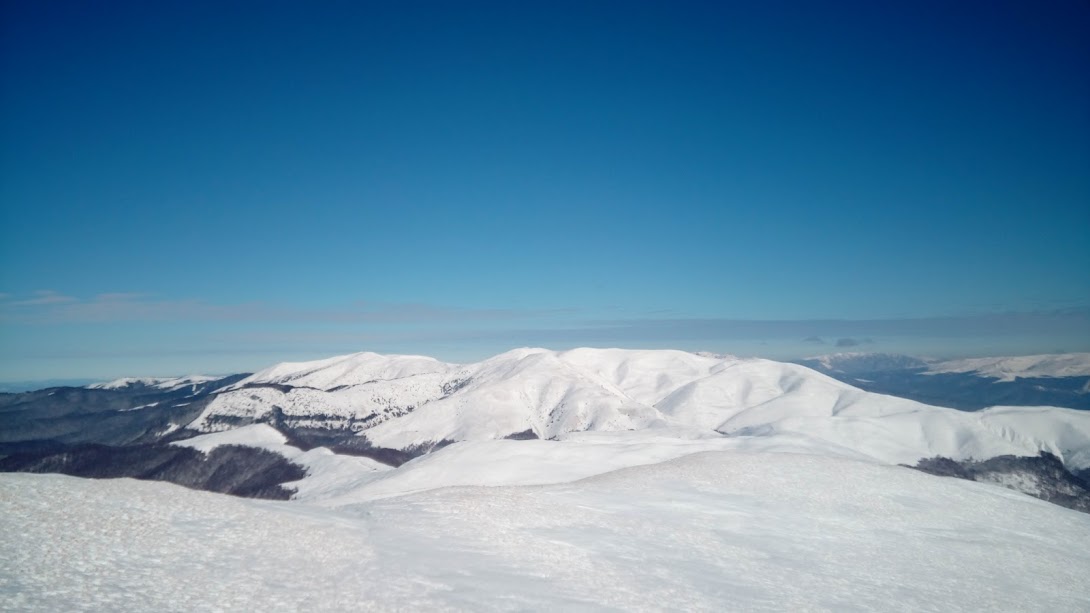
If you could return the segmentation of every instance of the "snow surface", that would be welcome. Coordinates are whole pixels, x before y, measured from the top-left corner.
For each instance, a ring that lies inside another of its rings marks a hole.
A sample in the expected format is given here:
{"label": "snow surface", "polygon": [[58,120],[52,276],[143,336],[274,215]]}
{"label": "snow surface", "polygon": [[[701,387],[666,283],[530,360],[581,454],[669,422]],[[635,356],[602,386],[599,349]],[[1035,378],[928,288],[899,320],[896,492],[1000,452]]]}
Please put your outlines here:
{"label": "snow surface", "polygon": [[869,460],[866,456],[849,449],[823,443],[808,437],[788,434],[775,437],[727,437],[693,429],[654,429],[645,431],[572,433],[559,441],[529,440],[489,440],[457,443],[416,459],[354,487],[343,487],[322,491],[313,489],[295,498],[324,506],[334,506],[454,486],[476,485],[491,486],[555,484],[575,481],[624,468],[649,465],[707,451],[734,451],[807,454]]}
{"label": "snow surface", "polygon": [[[572,483],[545,486],[453,487],[326,508],[301,503],[245,500],[152,482],[83,480],[59,475],[1,474],[0,488],[0,609],[27,611],[137,610],[156,611],[418,610],[969,611],[1084,611],[1089,610],[1090,516],[988,485],[932,476],[902,468],[807,454],[717,451],[621,470]],[[277,444],[267,433],[253,432],[254,442]],[[514,446],[535,442],[496,441]]]}

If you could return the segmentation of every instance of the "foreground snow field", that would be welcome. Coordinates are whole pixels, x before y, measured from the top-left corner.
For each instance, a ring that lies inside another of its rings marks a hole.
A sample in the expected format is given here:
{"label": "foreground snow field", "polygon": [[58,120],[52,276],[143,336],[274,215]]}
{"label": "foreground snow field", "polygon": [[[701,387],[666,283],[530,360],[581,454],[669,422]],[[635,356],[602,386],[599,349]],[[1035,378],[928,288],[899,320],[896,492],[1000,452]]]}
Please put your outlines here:
{"label": "foreground snow field", "polygon": [[[0,474],[0,609],[43,611],[84,610],[192,611],[197,610],[546,610],[558,608],[592,610],[1090,611],[1090,516],[992,486],[931,476],[900,467],[813,455],[743,451],[710,451],[555,485],[444,488],[343,504],[244,500],[157,483],[126,480],[92,481],[56,475]],[[535,444],[519,450],[532,455],[546,443],[502,441],[491,444]]]}

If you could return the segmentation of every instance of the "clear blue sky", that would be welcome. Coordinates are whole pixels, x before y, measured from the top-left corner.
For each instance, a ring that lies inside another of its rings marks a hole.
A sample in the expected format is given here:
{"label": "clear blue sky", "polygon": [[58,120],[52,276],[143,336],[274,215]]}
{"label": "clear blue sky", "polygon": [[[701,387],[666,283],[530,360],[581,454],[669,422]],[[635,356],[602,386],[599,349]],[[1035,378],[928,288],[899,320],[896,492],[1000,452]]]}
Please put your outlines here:
{"label": "clear blue sky", "polygon": [[785,357],[853,348],[947,355],[1090,350],[1090,4],[1079,0],[1031,2],[342,2],[42,2],[3,3],[0,180],[0,380],[251,370],[278,361],[362,350],[423,353],[454,360],[473,359],[520,345],[677,347]]}

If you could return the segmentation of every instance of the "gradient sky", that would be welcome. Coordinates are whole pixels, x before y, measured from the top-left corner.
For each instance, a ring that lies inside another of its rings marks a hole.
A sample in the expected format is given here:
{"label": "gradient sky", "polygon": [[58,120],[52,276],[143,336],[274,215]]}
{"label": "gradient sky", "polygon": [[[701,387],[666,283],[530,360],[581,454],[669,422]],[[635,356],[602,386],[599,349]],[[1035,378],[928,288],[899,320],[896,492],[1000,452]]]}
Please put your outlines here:
{"label": "gradient sky", "polygon": [[3,2],[0,183],[0,380],[238,371],[351,351],[408,352],[466,361],[522,345],[668,347],[787,357],[854,349],[964,356],[1090,350],[1090,4],[1080,0],[1032,2],[322,2],[42,2]]}

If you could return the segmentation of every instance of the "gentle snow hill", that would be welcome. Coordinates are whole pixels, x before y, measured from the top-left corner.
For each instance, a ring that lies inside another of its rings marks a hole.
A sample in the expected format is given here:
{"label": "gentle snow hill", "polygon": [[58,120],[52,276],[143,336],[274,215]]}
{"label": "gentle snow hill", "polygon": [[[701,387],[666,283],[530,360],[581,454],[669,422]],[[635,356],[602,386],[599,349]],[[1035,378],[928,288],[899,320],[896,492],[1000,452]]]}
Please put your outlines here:
{"label": "gentle snow hill", "polygon": [[168,610],[435,610],[948,611],[1086,611],[1090,606],[1090,589],[1085,579],[1090,566],[1090,516],[987,485],[926,475],[904,468],[796,454],[708,452],[648,466],[630,468],[564,485],[517,487],[456,487],[326,509],[303,504],[250,501],[149,482],[84,480],[54,475],[0,473],[0,609],[27,611]]}
{"label": "gentle snow hill", "polygon": [[850,449],[884,463],[913,465],[922,458],[943,457],[958,460],[981,460],[1005,455],[1032,456],[1047,452],[1057,456],[1070,471],[1083,471],[1090,467],[1090,412],[1049,407],[995,407],[975,412],[965,412],[922,405],[914,410],[879,416],[791,416],[761,424],[753,424],[731,432],[738,435],[774,437],[784,434],[804,436]]}
{"label": "gentle snow hill", "polygon": [[[969,414],[900,398],[867,392],[797,364],[662,350],[581,349],[560,352],[538,349],[516,349],[473,364],[453,365],[422,357],[357,354],[315,362],[279,365],[253,376],[214,398],[188,428],[209,433],[269,419],[275,409],[287,428],[328,429],[362,435],[370,445],[397,450],[425,449],[440,442],[492,440],[515,436],[557,439],[579,432],[615,432],[650,429],[691,428],[728,435],[810,437],[824,447],[846,449],[881,462],[913,464],[922,458],[985,459],[1001,455],[1033,456],[1045,450],[1056,455],[1073,471],[1090,467],[1090,413],[1047,407],[999,407]],[[290,387],[291,383],[305,382],[307,387]]]}
{"label": "gentle snow hill", "polygon": [[453,486],[494,486],[555,484],[571,482],[624,468],[649,465],[708,451],[742,451],[752,453],[781,453],[808,454],[868,461],[872,459],[851,450],[804,436],[785,434],[774,437],[725,437],[699,429],[665,428],[637,431],[572,433],[557,441],[529,440],[491,440],[459,442],[413,460],[396,469],[382,473],[356,487],[346,487],[328,491],[311,490],[293,498],[323,506],[336,506]]}

